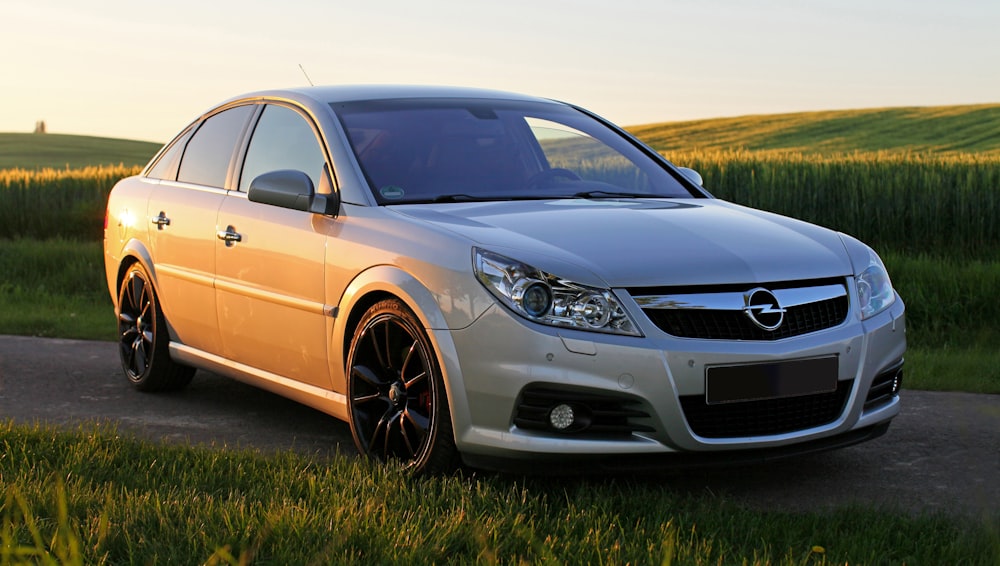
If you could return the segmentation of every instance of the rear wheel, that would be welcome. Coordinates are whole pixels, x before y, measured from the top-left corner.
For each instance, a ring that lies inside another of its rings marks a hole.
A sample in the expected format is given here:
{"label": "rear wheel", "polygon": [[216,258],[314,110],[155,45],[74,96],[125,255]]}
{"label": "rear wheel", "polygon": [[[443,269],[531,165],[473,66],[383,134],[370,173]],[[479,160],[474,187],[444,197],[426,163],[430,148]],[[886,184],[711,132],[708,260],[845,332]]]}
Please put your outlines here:
{"label": "rear wheel", "polygon": [[457,455],[443,380],[430,343],[416,315],[398,299],[387,299],[374,304],[362,317],[351,343],[347,362],[350,423],[355,444],[362,454],[384,461],[392,459],[400,460],[415,472],[439,473],[449,471],[457,465]]}
{"label": "rear wheel", "polygon": [[168,347],[169,339],[164,318],[150,278],[143,267],[139,263],[131,265],[120,287],[118,305],[119,351],[124,374],[139,391],[165,391],[182,389],[190,382],[195,372],[193,368],[176,363],[170,357]]}

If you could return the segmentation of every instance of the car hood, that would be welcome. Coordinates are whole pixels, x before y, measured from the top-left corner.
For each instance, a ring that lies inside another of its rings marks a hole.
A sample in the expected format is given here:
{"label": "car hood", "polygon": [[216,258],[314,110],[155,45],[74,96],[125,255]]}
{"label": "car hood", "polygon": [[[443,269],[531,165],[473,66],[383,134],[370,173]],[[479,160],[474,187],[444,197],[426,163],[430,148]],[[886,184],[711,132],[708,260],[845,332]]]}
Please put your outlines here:
{"label": "car hood", "polygon": [[853,272],[843,241],[836,232],[807,223],[714,199],[663,200],[659,199],[554,199],[544,200],[414,205],[398,205],[389,208],[414,220],[456,233],[487,249],[508,256],[561,277],[588,284],[619,287],[762,283],[847,276]]}

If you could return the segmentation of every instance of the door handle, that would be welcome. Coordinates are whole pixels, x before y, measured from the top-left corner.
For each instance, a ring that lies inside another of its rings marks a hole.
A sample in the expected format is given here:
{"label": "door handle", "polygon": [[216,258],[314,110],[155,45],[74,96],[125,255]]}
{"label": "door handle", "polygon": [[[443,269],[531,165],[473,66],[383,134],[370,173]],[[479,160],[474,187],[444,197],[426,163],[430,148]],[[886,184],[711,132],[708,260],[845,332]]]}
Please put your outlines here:
{"label": "door handle", "polygon": [[225,231],[221,230],[217,231],[217,238],[225,242],[226,247],[232,247],[236,243],[241,242],[242,238],[241,234],[237,233],[232,225],[228,225]]}
{"label": "door handle", "polygon": [[164,211],[160,211],[158,216],[151,218],[151,223],[157,226],[157,230],[163,230],[165,226],[169,226],[171,222],[169,218],[166,216]]}

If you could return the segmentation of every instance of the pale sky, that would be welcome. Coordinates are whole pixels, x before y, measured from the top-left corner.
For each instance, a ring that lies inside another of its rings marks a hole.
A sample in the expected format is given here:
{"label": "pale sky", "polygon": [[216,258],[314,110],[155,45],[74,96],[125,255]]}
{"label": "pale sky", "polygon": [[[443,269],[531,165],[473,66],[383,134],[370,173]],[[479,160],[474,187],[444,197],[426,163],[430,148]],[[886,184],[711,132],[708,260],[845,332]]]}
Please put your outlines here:
{"label": "pale sky", "polygon": [[579,104],[623,126],[710,117],[816,110],[1000,102],[1000,0],[505,0],[499,3],[473,0],[290,0],[265,2],[220,0],[1,0],[0,19],[0,132],[31,132],[36,121],[44,119],[50,132],[165,142],[199,114],[222,100],[248,91],[306,85],[300,63],[315,84],[388,83],[433,84],[484,87],[554,98]]}

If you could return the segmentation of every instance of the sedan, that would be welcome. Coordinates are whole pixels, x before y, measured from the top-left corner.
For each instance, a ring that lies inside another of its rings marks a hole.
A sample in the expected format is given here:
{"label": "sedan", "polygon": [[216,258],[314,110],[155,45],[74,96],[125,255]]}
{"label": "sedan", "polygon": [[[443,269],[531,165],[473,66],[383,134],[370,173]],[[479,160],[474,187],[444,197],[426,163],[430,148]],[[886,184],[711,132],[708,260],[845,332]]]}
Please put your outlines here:
{"label": "sedan", "polygon": [[380,460],[398,460],[417,473],[441,473],[461,465],[504,470],[595,470],[753,461],[844,446],[881,436],[898,413],[905,341],[904,308],[877,253],[849,235],[712,197],[695,171],[676,166],[620,128],[577,106],[541,98],[476,89],[392,86],[338,86],[266,91],[231,98],[194,119],[138,175],[118,182],[109,195],[104,237],[106,275],[118,322],[121,365],[129,382],[142,392],[183,389],[199,368],[258,386],[345,420],[361,453]]}

